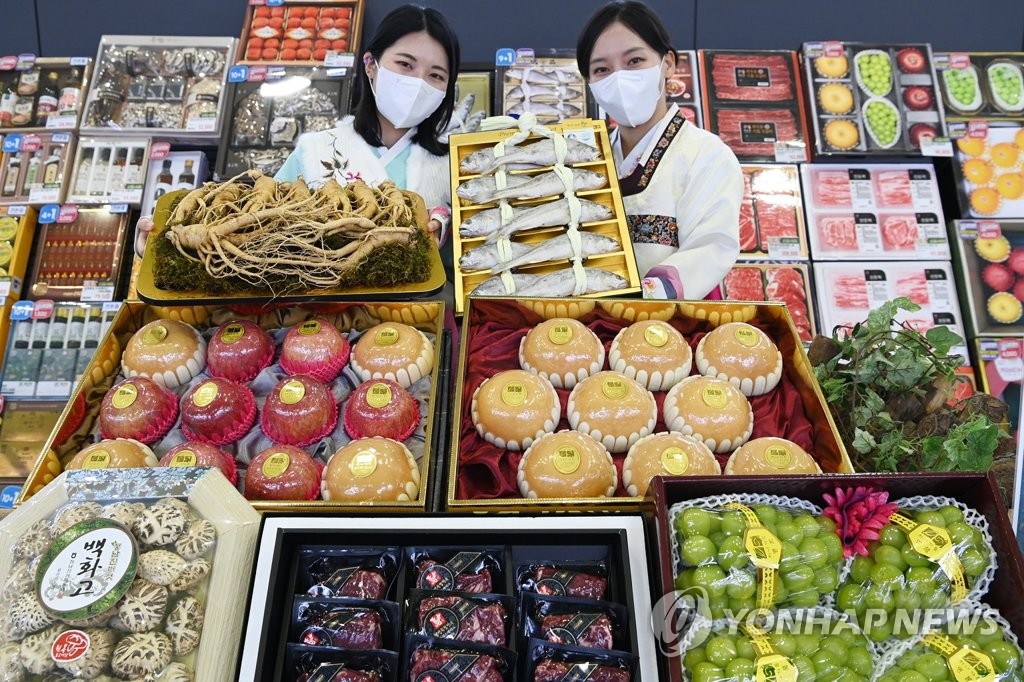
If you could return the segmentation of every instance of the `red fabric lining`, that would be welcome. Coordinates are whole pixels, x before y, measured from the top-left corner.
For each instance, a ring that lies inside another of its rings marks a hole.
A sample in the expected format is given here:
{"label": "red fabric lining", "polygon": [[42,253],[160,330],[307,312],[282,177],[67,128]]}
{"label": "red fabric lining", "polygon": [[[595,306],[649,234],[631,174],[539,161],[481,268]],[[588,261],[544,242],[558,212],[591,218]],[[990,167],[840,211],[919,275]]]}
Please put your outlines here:
{"label": "red fabric lining", "polygon": [[[467,334],[467,358],[462,397],[462,413],[458,416],[459,460],[456,499],[520,498],[516,477],[522,452],[505,451],[488,443],[478,435],[470,415],[472,395],[485,379],[501,371],[518,368],[518,352],[521,338],[542,319],[518,306],[499,306],[498,302],[475,303],[473,312],[487,309],[502,314],[502,322],[495,321],[495,315],[476,314],[473,321],[486,320],[475,324]],[[789,439],[814,455],[812,425],[805,412],[799,392],[784,374],[779,386],[768,394],[751,399],[755,422],[752,438],[778,436]],[[596,309],[580,320],[602,340],[607,350],[618,331],[628,324]],[[684,334],[693,350],[707,329],[705,323],[673,318],[669,323]],[[564,411],[570,390],[556,389],[561,401],[563,416],[557,430],[570,428]],[[661,415],[665,392],[654,392],[659,411],[655,432],[666,431]],[[613,455],[620,479],[617,496],[626,496],[621,484],[621,467],[627,453]],[[723,468],[729,457],[717,456]]]}

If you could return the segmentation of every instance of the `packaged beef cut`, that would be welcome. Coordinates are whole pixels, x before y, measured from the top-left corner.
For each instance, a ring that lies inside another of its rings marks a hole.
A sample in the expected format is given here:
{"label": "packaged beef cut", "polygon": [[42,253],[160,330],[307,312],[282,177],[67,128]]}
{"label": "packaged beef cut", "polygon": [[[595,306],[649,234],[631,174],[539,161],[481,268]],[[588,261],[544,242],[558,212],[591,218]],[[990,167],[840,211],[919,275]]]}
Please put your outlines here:
{"label": "packaged beef cut", "polygon": [[495,591],[495,585],[501,586],[501,577],[502,549],[482,549],[474,551],[462,551],[443,548],[412,548],[407,550],[411,564],[415,567],[414,584],[419,589],[479,593],[491,593]]}
{"label": "packaged beef cut", "polygon": [[522,589],[550,596],[566,596],[597,600],[605,599],[608,583],[605,566],[599,564],[577,565],[567,563],[559,566],[549,564],[524,567],[520,569],[518,585]]}
{"label": "packaged beef cut", "polygon": [[587,682],[630,682],[634,677],[637,665],[637,658],[629,653],[613,651],[605,651],[554,644],[536,639],[531,641],[525,657],[527,665],[525,679],[534,682],[563,682],[567,680],[587,680]]}
{"label": "packaged beef cut", "polygon": [[327,646],[353,650],[384,649],[398,648],[397,628],[400,609],[397,603],[390,602],[349,599],[312,599],[304,597],[295,597],[290,640],[311,646]]}
{"label": "packaged beef cut", "polygon": [[316,597],[344,597],[377,600],[386,599],[399,564],[400,555],[398,548],[380,548],[343,549],[310,546],[300,549],[300,579],[304,580],[307,594]]}
{"label": "packaged beef cut", "polygon": [[478,595],[414,590],[408,600],[410,619],[414,618],[408,630],[424,635],[438,638],[501,646],[506,646],[509,618],[515,604],[510,598],[499,595]]}
{"label": "packaged beef cut", "polygon": [[289,682],[384,682],[397,679],[399,672],[399,661],[397,653],[389,651],[347,651],[333,648],[315,647],[288,643],[286,650],[286,673],[283,679]]}
{"label": "packaged beef cut", "polygon": [[528,592],[521,595],[520,626],[519,633],[523,640],[542,639],[552,643],[596,649],[632,649],[630,634],[631,621],[628,609],[621,604],[566,597],[551,597]]}
{"label": "packaged beef cut", "polygon": [[581,612],[545,616],[541,622],[540,632],[544,639],[557,643],[566,643],[589,648],[604,649],[612,649],[612,624],[607,615],[599,612]]}
{"label": "packaged beef cut", "polygon": [[510,674],[514,668],[515,654],[506,649],[465,643],[445,643],[435,639],[416,636],[409,636],[406,641],[406,649],[411,651],[407,667],[408,673],[406,679],[410,682],[424,682],[430,678],[438,682],[506,682],[506,676]]}

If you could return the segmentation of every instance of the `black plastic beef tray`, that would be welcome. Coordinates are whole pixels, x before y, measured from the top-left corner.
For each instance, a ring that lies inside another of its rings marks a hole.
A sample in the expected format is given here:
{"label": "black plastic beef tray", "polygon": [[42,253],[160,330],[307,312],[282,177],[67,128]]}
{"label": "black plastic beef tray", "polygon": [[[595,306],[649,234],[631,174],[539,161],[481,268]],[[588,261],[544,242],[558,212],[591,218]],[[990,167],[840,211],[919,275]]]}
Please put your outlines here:
{"label": "black plastic beef tray", "polygon": [[313,68],[273,66],[269,67],[249,66],[245,81],[227,84],[228,122],[224,127],[220,143],[216,171],[218,179],[224,180],[254,168],[271,177],[279,170],[295,146],[300,135],[334,128],[337,121],[350,113],[353,76],[345,69]]}
{"label": "black plastic beef tray", "polygon": [[[919,495],[931,495],[951,497],[976,510],[987,519],[998,564],[994,581],[983,601],[999,611],[1009,623],[1018,638],[1024,635],[1024,565],[1006,508],[1002,502],[993,473],[918,473],[914,474],[865,474],[771,477],[751,476],[703,477],[656,477],[652,485],[655,504],[655,531],[652,535],[652,544],[658,547],[657,571],[660,575],[660,583],[653,586],[658,595],[674,592],[671,546],[671,526],[667,510],[678,502],[717,495],[758,493],[797,497],[824,507],[823,493],[833,494],[837,487],[848,488],[867,486],[890,492],[890,500]],[[682,682],[682,666],[677,658],[671,658],[668,667],[670,682]]]}
{"label": "black plastic beef tray", "polygon": [[[412,647],[423,638],[410,633],[406,626],[411,620],[409,598],[421,595],[426,583],[417,583],[419,561],[426,555],[448,563],[461,552],[481,554],[472,560],[473,572],[486,565],[492,580],[491,590],[479,595],[502,595],[516,605],[507,616],[508,639],[506,645],[518,662],[506,677],[506,681],[521,680],[526,673],[526,653],[531,640],[522,639],[521,585],[528,566],[553,565],[590,573],[602,571],[608,583],[602,600],[630,614],[630,623],[615,633],[615,644],[642,661],[634,680],[658,680],[654,638],[649,628],[651,601],[647,551],[641,516],[481,518],[439,516],[359,518],[265,517],[258,548],[258,564],[252,590],[239,679],[263,682],[294,682],[299,675],[294,662],[299,654],[326,652],[322,660],[341,660],[347,653],[334,648],[305,647],[294,635],[301,630],[292,620],[295,607],[315,599],[341,604],[336,591],[340,582],[323,579],[355,566],[376,566],[387,582],[380,599],[399,605],[402,630],[397,662],[406,679]],[[384,643],[394,641],[384,624]],[[445,646],[460,647],[460,642],[445,642]],[[450,581],[434,587],[451,588]],[[477,595],[455,592],[471,598]]]}

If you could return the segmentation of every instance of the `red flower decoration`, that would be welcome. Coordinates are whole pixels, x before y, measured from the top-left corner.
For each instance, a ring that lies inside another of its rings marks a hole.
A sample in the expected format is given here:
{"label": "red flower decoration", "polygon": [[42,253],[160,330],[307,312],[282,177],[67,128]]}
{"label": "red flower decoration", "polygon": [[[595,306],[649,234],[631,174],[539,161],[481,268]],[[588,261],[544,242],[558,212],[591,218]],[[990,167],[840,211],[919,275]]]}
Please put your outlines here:
{"label": "red flower decoration", "polygon": [[828,504],[823,513],[837,524],[836,532],[843,543],[845,559],[857,554],[869,556],[868,543],[879,539],[881,530],[887,525],[892,514],[898,510],[898,506],[888,502],[889,494],[885,491],[877,491],[871,488],[859,486],[855,488],[836,488],[834,496],[825,493],[824,497]]}

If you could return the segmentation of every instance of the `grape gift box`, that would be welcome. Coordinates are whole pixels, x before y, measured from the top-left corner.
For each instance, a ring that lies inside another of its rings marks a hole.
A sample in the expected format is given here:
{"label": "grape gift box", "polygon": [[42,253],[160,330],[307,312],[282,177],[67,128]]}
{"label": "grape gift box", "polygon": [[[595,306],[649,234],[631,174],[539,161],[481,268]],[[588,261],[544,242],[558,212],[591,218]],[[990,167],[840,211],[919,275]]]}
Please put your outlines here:
{"label": "grape gift box", "polygon": [[[1007,620],[1018,638],[1024,635],[1024,602],[1019,598],[1024,592],[1024,562],[993,474],[968,473],[919,473],[914,475],[896,474],[864,474],[820,477],[794,476],[771,479],[750,476],[712,477],[656,477],[652,485],[655,503],[654,538],[658,548],[657,569],[661,579],[656,587],[655,604],[663,596],[675,592],[672,547],[673,530],[669,516],[669,508],[679,502],[711,496],[726,495],[764,494],[795,497],[819,506],[827,504],[822,497],[823,493],[834,494],[836,487],[849,488],[868,486],[889,492],[889,500],[918,496],[940,496],[951,497],[980,513],[988,522],[997,564],[994,580],[984,600]],[[668,599],[663,602],[668,608],[654,608],[656,621],[668,623],[683,622],[677,600]],[[667,669],[671,682],[683,682],[681,655],[677,652],[668,661]]]}

